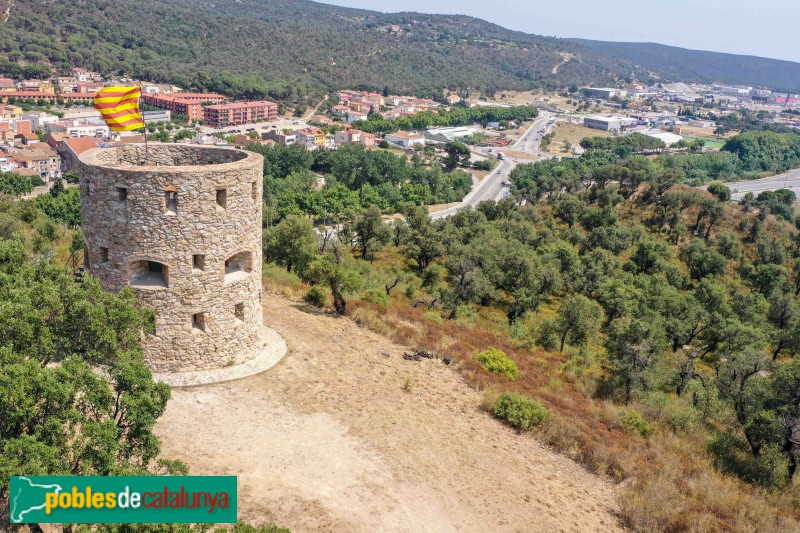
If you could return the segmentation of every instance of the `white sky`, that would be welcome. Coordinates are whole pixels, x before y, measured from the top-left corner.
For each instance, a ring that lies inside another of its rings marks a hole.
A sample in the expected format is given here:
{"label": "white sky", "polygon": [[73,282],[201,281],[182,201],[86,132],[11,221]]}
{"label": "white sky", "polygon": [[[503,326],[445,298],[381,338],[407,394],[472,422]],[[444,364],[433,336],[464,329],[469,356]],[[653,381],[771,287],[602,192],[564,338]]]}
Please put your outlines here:
{"label": "white sky", "polygon": [[448,1],[426,0],[322,0],[331,4],[390,12],[411,11],[430,13],[465,14],[481,18],[511,29],[540,35],[618,41],[655,42],[687,48],[767,57],[800,62],[800,2],[793,0],[473,0]]}

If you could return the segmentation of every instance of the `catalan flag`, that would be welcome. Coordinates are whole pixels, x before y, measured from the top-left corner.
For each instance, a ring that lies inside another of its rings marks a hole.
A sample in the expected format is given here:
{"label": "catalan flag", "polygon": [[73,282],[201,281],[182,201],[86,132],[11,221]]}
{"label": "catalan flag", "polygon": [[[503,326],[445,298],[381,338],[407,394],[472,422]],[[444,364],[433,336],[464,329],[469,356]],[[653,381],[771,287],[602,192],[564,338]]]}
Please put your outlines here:
{"label": "catalan flag", "polygon": [[94,107],[100,112],[103,119],[112,131],[127,131],[139,129],[144,127],[144,121],[139,109],[140,87],[105,87],[96,94],[94,100]]}

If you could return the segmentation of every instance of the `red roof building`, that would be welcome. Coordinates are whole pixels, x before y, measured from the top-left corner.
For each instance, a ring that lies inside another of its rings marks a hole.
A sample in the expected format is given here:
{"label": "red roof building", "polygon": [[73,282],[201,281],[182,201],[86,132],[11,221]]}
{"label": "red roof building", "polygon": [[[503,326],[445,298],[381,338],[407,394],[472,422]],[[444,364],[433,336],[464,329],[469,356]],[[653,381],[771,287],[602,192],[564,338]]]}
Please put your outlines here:
{"label": "red roof building", "polygon": [[204,118],[203,111],[203,104],[211,103],[216,104],[225,100],[226,96],[215,93],[178,93],[174,95],[158,94],[143,94],[141,97],[142,102],[163,109],[169,109],[173,115],[182,115],[186,116],[191,120],[201,120]]}
{"label": "red roof building", "polygon": [[263,120],[276,120],[278,113],[278,108],[277,104],[267,101],[254,101],[250,102],[210,105],[204,108],[204,125],[209,127],[220,128],[232,125],[245,124]]}

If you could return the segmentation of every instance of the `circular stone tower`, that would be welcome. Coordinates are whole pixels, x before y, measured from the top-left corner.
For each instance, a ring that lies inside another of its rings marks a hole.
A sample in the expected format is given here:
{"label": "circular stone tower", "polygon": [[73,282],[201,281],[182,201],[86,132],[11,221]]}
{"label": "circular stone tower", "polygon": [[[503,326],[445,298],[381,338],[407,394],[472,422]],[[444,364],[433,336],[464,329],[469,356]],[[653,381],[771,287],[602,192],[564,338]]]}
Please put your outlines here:
{"label": "circular stone tower", "polygon": [[248,362],[260,353],[265,343],[261,301],[262,245],[262,156],[248,151],[175,144],[152,144],[147,155],[143,144],[85,151],[80,157],[79,168],[86,268],[110,292],[132,287],[140,303],[157,311],[155,334],[144,336],[145,361],[156,372],[186,372],[216,369]]}

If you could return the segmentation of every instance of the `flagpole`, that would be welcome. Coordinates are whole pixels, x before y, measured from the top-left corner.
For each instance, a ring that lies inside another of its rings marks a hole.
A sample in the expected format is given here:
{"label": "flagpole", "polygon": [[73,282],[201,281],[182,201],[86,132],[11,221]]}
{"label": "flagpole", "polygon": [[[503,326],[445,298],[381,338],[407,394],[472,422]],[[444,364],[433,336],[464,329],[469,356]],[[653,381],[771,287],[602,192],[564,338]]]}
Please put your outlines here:
{"label": "flagpole", "polygon": [[146,126],[146,122],[144,116],[144,112],[142,112],[142,120],[144,127],[145,152],[145,164],[149,166],[149,157],[148,136],[148,131]]}
{"label": "flagpole", "polygon": [[[140,110],[141,116],[144,129],[145,151],[145,164],[149,166],[149,157],[148,136],[148,131],[146,126],[146,122],[144,112]],[[141,92],[139,97],[141,100]]]}

